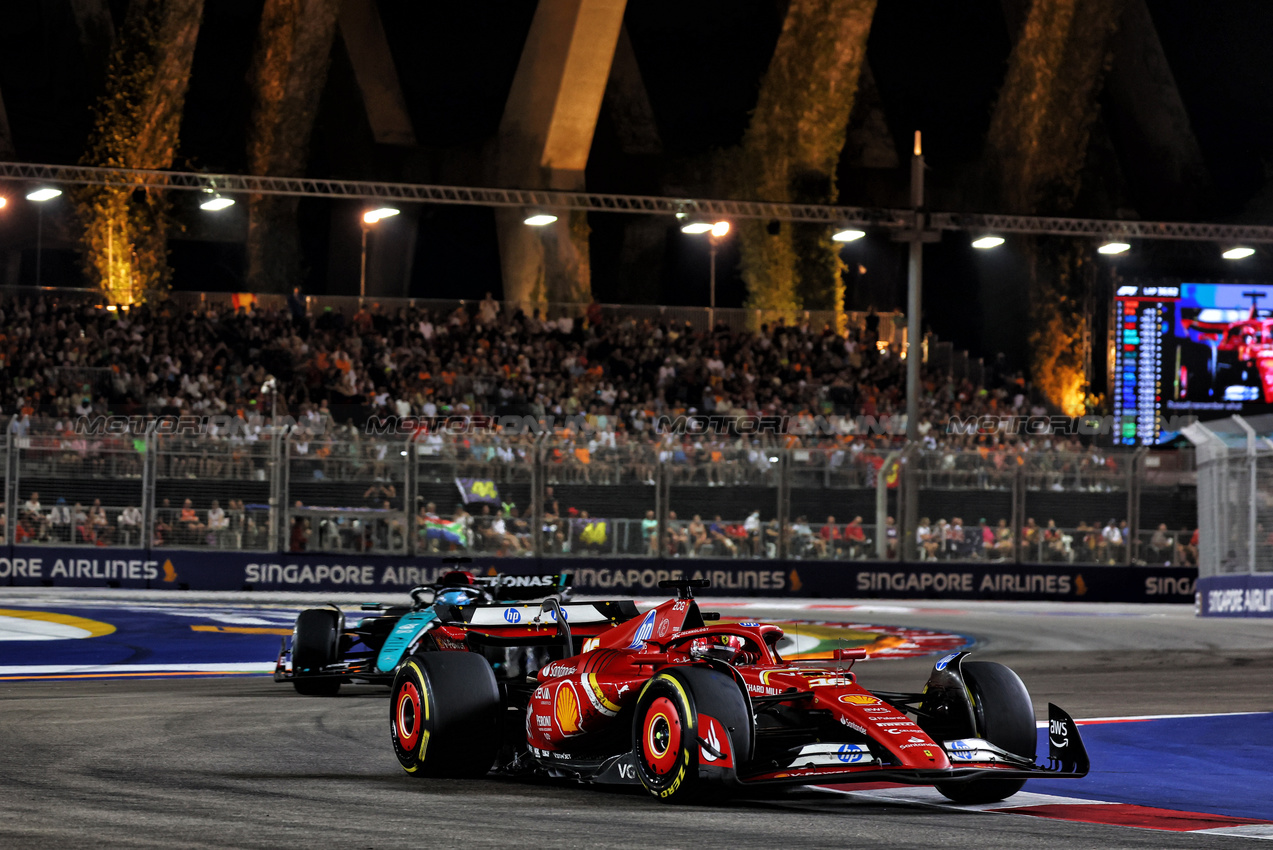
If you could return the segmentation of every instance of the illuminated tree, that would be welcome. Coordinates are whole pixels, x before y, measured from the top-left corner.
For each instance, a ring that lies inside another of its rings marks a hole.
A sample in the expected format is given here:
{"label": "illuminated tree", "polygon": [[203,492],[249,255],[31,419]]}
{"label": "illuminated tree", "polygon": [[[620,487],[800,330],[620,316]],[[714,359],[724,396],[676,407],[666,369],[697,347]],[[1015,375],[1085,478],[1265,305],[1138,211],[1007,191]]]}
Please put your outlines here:
{"label": "illuminated tree", "polygon": [[[797,203],[834,203],[836,199],[835,171],[840,157],[863,63],[876,0],[792,0],[744,139],[734,191],[739,197]],[[843,309],[842,262],[825,226],[747,221],[737,226],[743,276],[749,290],[749,306],[789,315],[800,309]]]}
{"label": "illuminated tree", "polygon": [[[249,172],[257,175],[300,176],[305,170],[314,118],[326,79],[340,4],[339,0],[265,0],[250,77],[253,99],[249,128],[248,153]],[[248,285],[253,291],[284,292],[300,282],[301,270],[296,198],[255,195],[248,198],[249,224],[247,240]]]}
{"label": "illuminated tree", "polygon": [[[1061,215],[1070,211],[1077,197],[1091,130],[1098,114],[1098,99],[1110,58],[1110,47],[1125,0],[1033,0],[1018,40],[1010,56],[1007,74],[992,118],[987,147],[987,181],[997,188],[998,206],[1019,214]],[[1092,265],[1086,247],[1062,240],[1047,240],[1029,246],[1032,379],[1050,401],[1072,416],[1082,413],[1087,382],[1086,367],[1087,314],[1083,307],[1085,291],[1091,284]]]}
{"label": "illuminated tree", "polygon": [[[203,0],[133,0],[108,66],[105,91],[93,107],[93,123],[81,162],[86,165],[160,170],[172,166],[194,50],[203,10]],[[168,290],[170,273],[167,261],[168,205],[161,192],[139,187],[86,187],[75,193],[76,209],[82,225],[81,247],[88,276],[115,303],[131,304]]]}

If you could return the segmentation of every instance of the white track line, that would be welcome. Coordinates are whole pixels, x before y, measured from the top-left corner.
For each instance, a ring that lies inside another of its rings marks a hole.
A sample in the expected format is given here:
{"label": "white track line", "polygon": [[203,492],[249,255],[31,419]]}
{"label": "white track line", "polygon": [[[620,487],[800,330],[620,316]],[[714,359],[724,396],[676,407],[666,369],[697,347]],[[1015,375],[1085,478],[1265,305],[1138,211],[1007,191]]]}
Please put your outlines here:
{"label": "white track line", "polygon": [[216,672],[269,673],[274,671],[274,662],[241,663],[161,664],[60,665],[28,665],[0,666],[0,676],[41,675],[50,675],[74,673],[130,673],[153,672]]}

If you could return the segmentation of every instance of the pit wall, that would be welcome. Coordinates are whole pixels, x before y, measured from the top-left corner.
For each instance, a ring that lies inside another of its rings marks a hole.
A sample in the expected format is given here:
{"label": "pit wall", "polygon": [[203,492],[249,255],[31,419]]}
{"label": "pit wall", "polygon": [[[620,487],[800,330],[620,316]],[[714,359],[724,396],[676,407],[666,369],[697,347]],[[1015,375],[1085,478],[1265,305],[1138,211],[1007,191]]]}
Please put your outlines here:
{"label": "pit wall", "polygon": [[[705,578],[713,583],[701,595],[783,598],[849,598],[1194,603],[1197,569],[1184,567],[1141,567],[932,562],[901,564],[894,562],[737,561],[708,559],[582,558],[506,559],[479,557],[460,567],[476,573],[518,575],[565,571],[571,574],[576,593],[622,596],[662,595],[657,582],[670,578]],[[339,591],[402,593],[417,585],[433,582],[456,565],[437,557],[404,557],[340,554],[220,552],[190,550],[12,546],[0,551],[0,586],[99,587],[188,590]],[[1272,584],[1265,598],[1273,602]]]}

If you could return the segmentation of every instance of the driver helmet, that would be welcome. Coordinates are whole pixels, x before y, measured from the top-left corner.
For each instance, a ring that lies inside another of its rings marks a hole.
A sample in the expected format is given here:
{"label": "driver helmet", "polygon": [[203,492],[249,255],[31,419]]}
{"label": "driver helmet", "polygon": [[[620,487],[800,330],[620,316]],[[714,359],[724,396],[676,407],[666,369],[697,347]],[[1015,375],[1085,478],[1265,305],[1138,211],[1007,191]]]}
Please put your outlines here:
{"label": "driver helmet", "polygon": [[459,606],[470,604],[474,601],[474,595],[464,589],[474,587],[476,583],[472,574],[465,571],[451,571],[444,575],[440,583],[442,587],[435,597],[434,602]]}
{"label": "driver helmet", "polygon": [[691,644],[690,653],[693,657],[718,659],[730,663],[736,663],[746,644],[742,637],[735,635],[712,635],[694,639]]}

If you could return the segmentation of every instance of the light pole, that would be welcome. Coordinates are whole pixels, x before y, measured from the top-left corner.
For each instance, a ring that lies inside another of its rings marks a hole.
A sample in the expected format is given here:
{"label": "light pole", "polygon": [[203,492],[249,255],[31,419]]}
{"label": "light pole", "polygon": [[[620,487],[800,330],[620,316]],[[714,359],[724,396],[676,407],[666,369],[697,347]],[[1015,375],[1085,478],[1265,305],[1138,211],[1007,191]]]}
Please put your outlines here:
{"label": "light pole", "polygon": [[[911,228],[896,237],[909,242],[907,307],[906,432],[908,447],[919,441],[918,414],[920,383],[920,361],[922,357],[921,329],[923,244],[940,240],[940,232],[928,227],[928,217],[924,209],[924,163],[920,131],[915,131],[911,173],[911,196],[912,218]],[[906,459],[903,468],[902,495],[901,560],[908,562],[916,561],[917,543],[915,533],[918,523],[918,477],[913,459]]]}
{"label": "light pole", "polygon": [[368,211],[363,214],[361,222],[360,286],[360,300],[365,299],[366,277],[367,245],[368,233],[372,226],[382,219],[398,215],[400,210],[386,207]]}
{"label": "light pole", "polygon": [[26,195],[27,200],[37,202],[37,242],[36,275],[35,286],[40,287],[42,279],[42,212],[44,203],[61,195],[62,190],[50,187],[46,187],[32,191]]}
{"label": "light pole", "polygon": [[731,224],[727,221],[723,220],[714,223],[702,222],[693,222],[682,227],[682,232],[691,235],[697,235],[708,234],[709,240],[709,334],[714,327],[714,320],[716,277],[716,257],[719,244],[729,232]]}

